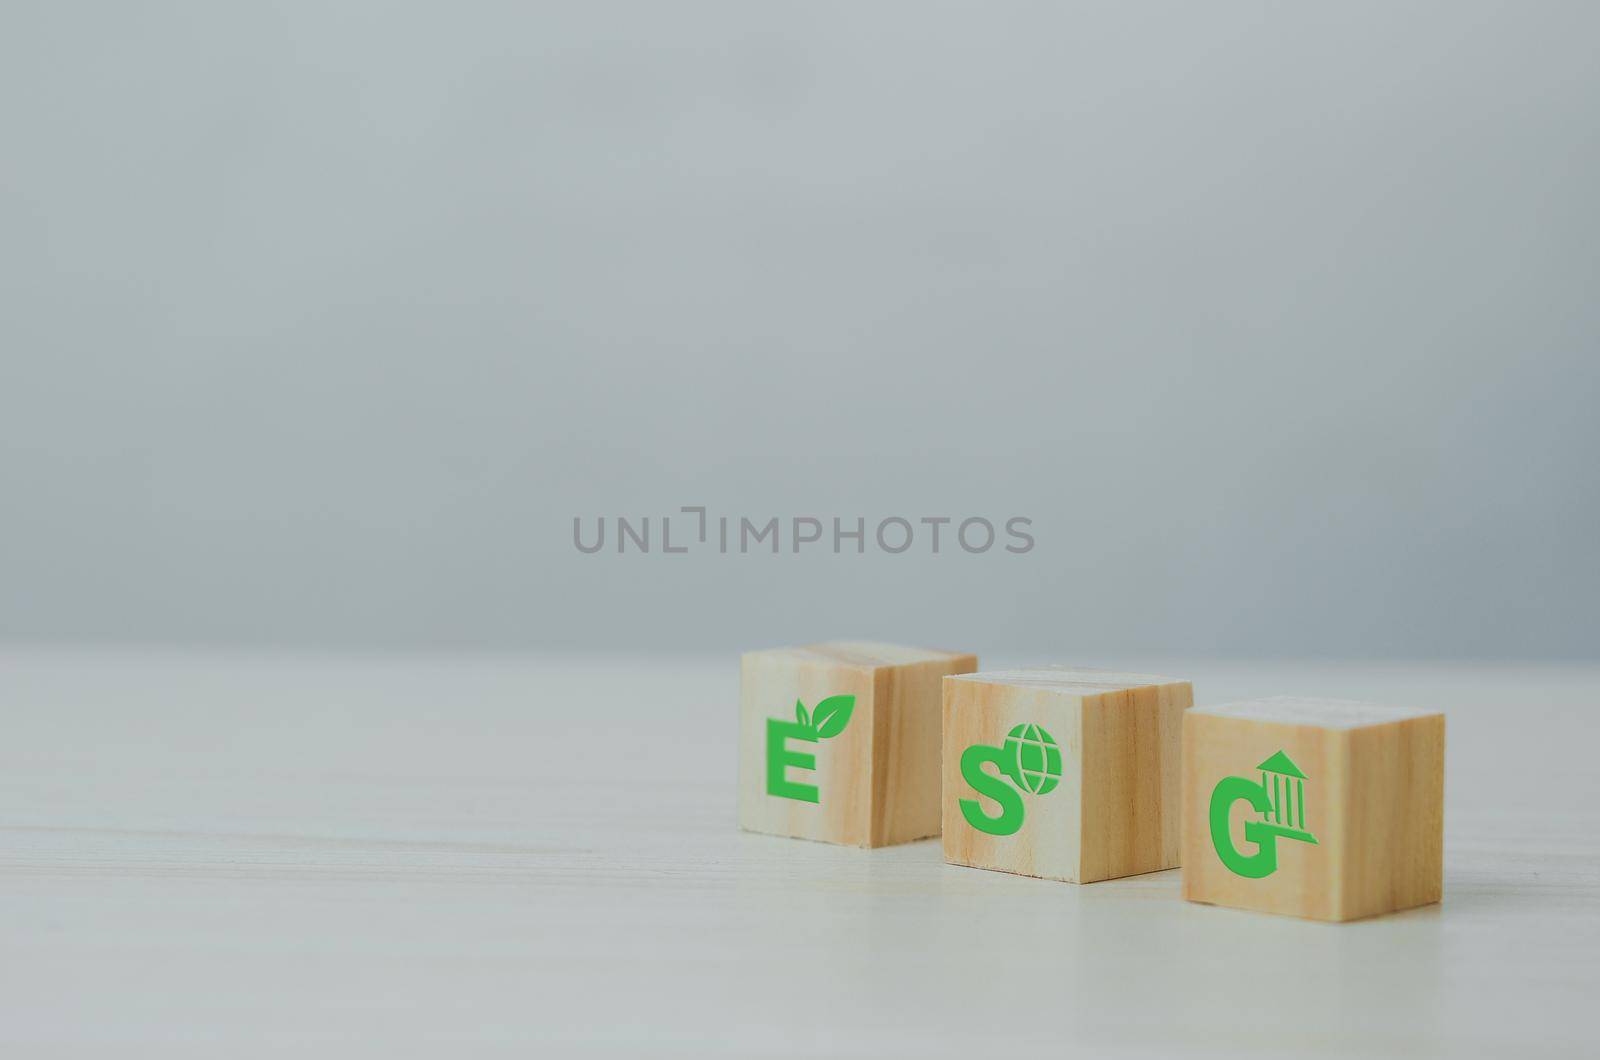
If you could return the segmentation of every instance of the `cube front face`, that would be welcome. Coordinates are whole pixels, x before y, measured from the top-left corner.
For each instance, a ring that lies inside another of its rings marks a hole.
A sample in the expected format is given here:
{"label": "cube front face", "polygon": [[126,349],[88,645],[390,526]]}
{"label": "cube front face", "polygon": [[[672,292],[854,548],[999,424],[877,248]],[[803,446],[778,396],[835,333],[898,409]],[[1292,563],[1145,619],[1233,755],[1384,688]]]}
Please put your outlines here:
{"label": "cube front face", "polygon": [[1293,724],[1293,703],[1253,717],[1191,712],[1185,720],[1183,759],[1183,896],[1192,901],[1328,921],[1350,920],[1439,901],[1442,889],[1443,715],[1416,712],[1388,721],[1349,725],[1321,713],[1306,724]]}
{"label": "cube front face", "polygon": [[881,846],[936,835],[939,828],[939,746],[940,682],[946,674],[968,672],[976,667],[975,656],[854,642],[746,653],[741,664],[739,822],[745,830],[864,847]]}
{"label": "cube front face", "polygon": [[1070,882],[1089,882],[1173,867],[1179,858],[1178,782],[1182,711],[1193,702],[1186,681],[1115,688],[1118,676],[1088,671],[1014,671],[986,681],[984,674],[945,680],[943,747],[943,848],[947,862]]}
{"label": "cube front face", "polygon": [[1183,896],[1189,900],[1325,920],[1339,919],[1333,875],[1344,830],[1335,826],[1333,809],[1340,801],[1343,784],[1337,733],[1315,728],[1218,717],[1192,711],[1184,722]]}
{"label": "cube front face", "polygon": [[955,679],[944,682],[942,841],[946,862],[1065,881],[1078,881],[1081,814],[1081,704],[1078,697],[1048,690]]}

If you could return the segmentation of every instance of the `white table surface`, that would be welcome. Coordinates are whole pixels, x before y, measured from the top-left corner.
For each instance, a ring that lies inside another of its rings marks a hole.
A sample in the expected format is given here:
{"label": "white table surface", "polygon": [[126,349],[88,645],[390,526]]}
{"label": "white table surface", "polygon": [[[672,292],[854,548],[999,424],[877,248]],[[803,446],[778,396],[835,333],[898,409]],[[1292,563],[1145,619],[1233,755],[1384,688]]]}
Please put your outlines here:
{"label": "white table surface", "polygon": [[1194,679],[1198,703],[1270,693],[1321,694],[1442,708],[1449,713],[1444,904],[1365,922],[1331,926],[1183,903],[1175,871],[1080,887],[944,865],[937,840],[872,852],[745,834],[734,825],[737,659],[246,655],[11,647],[0,658],[0,1056],[385,1056],[917,1056],[1390,1054],[1560,1056],[1600,1051],[1600,668],[1182,664],[1160,659],[984,659],[986,665],[1041,661],[1136,667]]}

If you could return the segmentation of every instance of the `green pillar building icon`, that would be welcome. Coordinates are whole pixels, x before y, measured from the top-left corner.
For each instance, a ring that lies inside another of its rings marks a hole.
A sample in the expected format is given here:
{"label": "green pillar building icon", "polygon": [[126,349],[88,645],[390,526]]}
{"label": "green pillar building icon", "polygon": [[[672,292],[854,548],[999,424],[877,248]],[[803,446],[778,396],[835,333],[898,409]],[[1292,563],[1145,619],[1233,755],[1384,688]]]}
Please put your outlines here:
{"label": "green pillar building icon", "polygon": [[1307,777],[1281,749],[1257,766],[1262,775],[1261,786],[1268,793],[1271,803],[1262,820],[1302,832],[1306,831],[1304,785]]}

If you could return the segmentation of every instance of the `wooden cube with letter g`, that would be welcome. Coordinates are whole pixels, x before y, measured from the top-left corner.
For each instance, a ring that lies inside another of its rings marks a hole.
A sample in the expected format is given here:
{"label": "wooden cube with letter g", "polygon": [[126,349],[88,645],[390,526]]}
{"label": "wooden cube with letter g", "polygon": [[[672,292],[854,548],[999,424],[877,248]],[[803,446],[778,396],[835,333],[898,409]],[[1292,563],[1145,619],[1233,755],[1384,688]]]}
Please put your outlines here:
{"label": "wooden cube with letter g", "polygon": [[739,779],[739,823],[745,830],[865,847],[877,847],[938,835],[940,825],[940,729],[941,683],[946,675],[970,672],[978,665],[975,655],[865,642],[834,642],[809,646],[746,653],[741,660]]}
{"label": "wooden cube with letter g", "polygon": [[1083,883],[1171,868],[1178,863],[1179,764],[1182,713],[1193,703],[1190,682],[1144,675],[1054,667],[970,674],[944,680],[943,775],[943,845],[946,862],[1059,880]]}
{"label": "wooden cube with letter g", "polygon": [[1442,890],[1444,715],[1433,711],[1381,707],[1348,701],[1283,697],[1196,708],[1185,716],[1183,756],[1183,896],[1192,901],[1330,921],[1351,920],[1440,901]]}

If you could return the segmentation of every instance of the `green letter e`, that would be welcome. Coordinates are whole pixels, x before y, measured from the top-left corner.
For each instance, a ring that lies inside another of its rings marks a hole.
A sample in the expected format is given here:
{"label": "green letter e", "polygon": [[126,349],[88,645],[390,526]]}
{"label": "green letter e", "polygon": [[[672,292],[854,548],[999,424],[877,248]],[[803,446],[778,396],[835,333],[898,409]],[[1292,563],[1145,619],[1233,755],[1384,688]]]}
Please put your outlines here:
{"label": "green letter e", "polygon": [[[961,799],[959,804],[964,817],[972,827],[991,835],[1011,835],[1019,830],[1024,820],[1024,805],[1020,794],[1005,777],[1003,763],[1004,753],[1001,748],[975,744],[962,752],[960,767],[963,778],[973,790],[999,804],[1001,812],[998,816],[991,817],[984,813],[982,806],[977,799]],[[980,768],[985,763],[993,763],[999,773],[991,774]]]}
{"label": "green letter e", "polygon": [[786,767],[792,766],[800,769],[815,770],[815,754],[786,749],[785,740],[790,738],[814,743],[818,741],[815,731],[796,722],[768,719],[767,726],[766,769],[767,791],[768,795],[819,804],[819,792],[816,786],[787,780]]}

